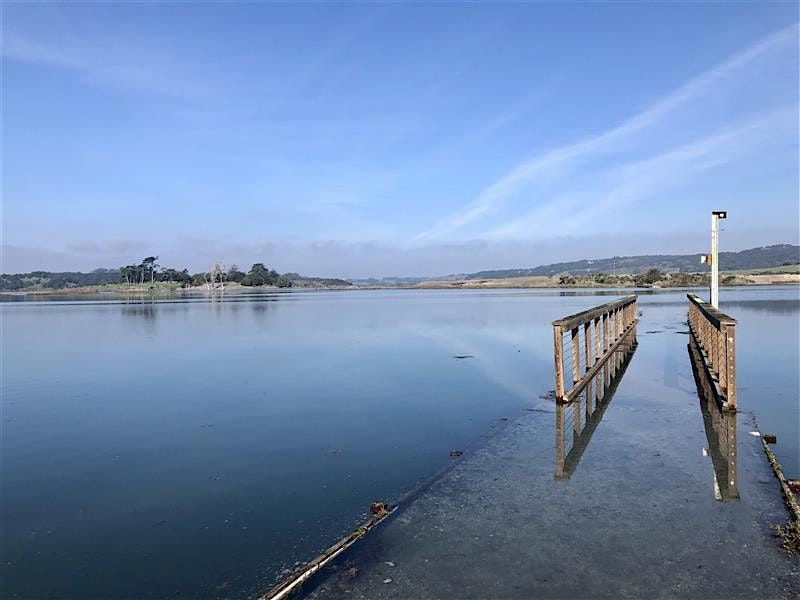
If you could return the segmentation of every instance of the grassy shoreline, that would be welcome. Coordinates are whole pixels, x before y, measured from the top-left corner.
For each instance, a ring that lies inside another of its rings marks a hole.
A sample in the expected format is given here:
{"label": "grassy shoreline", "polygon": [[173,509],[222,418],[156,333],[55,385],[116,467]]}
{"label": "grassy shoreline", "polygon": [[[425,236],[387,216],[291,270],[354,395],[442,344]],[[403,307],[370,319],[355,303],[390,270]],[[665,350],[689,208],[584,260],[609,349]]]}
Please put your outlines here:
{"label": "grassy shoreline", "polygon": [[[708,287],[708,281],[701,278],[699,274],[680,274],[675,277],[662,279],[651,284],[643,285],[635,281],[633,276],[628,275],[609,277],[607,281],[599,281],[595,275],[569,277],[569,283],[564,283],[560,276],[538,276],[498,279],[462,280],[435,280],[422,282],[412,287],[426,289],[443,289],[458,288],[462,289],[503,288],[559,288],[563,289],[578,288],[659,288]],[[772,272],[748,272],[726,272],[720,273],[721,286],[795,285],[800,284],[800,273]]]}
{"label": "grassy shoreline", "polygon": [[[643,288],[658,289],[681,288],[705,288],[708,284],[680,279],[673,281],[667,279],[645,286],[636,283],[632,276],[623,275],[606,282],[598,282],[594,276],[584,276],[572,277],[569,284],[562,283],[558,276],[541,276],[495,279],[466,280],[462,279],[424,281],[416,284],[389,286],[332,286],[296,287],[291,289],[312,290],[351,290],[402,289],[549,289],[584,289]],[[32,296],[87,295],[132,295],[171,296],[181,294],[199,294],[218,293],[223,290],[210,290],[205,286],[181,287],[178,283],[166,282],[157,282],[152,284],[129,286],[125,284],[110,284],[57,289],[44,289],[0,291],[0,296]],[[721,272],[721,286],[755,286],[800,285],[800,272],[777,272],[770,272]],[[235,292],[282,289],[272,286],[249,287],[234,283],[226,284],[224,291]]]}

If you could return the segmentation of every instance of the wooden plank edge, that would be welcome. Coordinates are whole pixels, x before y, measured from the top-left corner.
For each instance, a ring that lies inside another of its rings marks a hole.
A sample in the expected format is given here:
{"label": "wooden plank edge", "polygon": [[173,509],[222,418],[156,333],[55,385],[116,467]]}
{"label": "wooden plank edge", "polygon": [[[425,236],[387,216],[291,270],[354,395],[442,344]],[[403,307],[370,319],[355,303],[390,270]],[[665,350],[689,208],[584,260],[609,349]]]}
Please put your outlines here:
{"label": "wooden plank edge", "polygon": [[320,570],[328,563],[363,537],[372,529],[395,511],[398,506],[394,506],[388,513],[378,516],[374,516],[344,538],[323,552],[303,567],[290,575],[270,591],[258,597],[258,600],[281,600],[285,598]]}

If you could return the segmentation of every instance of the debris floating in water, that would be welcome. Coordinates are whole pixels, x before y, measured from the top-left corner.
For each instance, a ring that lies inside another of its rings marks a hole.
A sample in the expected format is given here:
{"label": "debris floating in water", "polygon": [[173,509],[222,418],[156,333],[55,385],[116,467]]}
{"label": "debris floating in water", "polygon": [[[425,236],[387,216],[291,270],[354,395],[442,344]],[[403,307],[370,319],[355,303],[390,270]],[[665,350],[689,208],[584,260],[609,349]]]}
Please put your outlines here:
{"label": "debris floating in water", "polygon": [[453,358],[461,360],[464,359],[474,358],[474,355],[453,355]]}
{"label": "debris floating in water", "polygon": [[383,583],[386,584],[392,583],[392,579],[391,578],[387,578],[383,580]]}
{"label": "debris floating in water", "polygon": [[370,510],[371,514],[377,517],[382,517],[388,515],[391,511],[390,505],[384,502],[372,502],[370,505]]}
{"label": "debris floating in water", "polygon": [[449,452],[449,455],[452,457],[459,457],[463,455],[463,451],[461,450],[454,449]]}

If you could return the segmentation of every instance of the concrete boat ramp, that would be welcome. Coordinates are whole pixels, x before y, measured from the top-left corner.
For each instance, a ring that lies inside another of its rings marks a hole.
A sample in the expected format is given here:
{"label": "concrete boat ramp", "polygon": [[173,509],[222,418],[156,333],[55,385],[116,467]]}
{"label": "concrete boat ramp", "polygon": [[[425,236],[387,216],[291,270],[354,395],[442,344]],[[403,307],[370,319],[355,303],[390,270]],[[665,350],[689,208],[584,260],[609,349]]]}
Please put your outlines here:
{"label": "concrete boat ramp", "polygon": [[480,447],[454,459],[454,466],[305,584],[301,594],[317,598],[800,598],[800,561],[783,551],[771,528],[789,519],[778,484],[764,453],[754,419],[741,405],[739,414],[725,413],[698,392],[683,322],[648,322],[646,310],[639,324],[638,345],[621,352],[616,378],[587,387],[590,403],[575,402],[562,411],[550,400],[538,399]]}

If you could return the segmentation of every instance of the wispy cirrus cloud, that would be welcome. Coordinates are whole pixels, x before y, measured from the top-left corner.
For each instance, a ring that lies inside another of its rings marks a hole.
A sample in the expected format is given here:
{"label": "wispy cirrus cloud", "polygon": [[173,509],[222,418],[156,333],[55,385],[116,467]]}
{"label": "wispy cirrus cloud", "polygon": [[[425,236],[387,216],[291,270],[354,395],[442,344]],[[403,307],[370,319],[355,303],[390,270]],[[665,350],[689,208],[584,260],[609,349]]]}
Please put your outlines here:
{"label": "wispy cirrus cloud", "polygon": [[165,96],[183,98],[207,96],[215,92],[216,86],[204,81],[202,76],[191,71],[172,56],[166,48],[156,46],[152,40],[136,39],[102,38],[90,35],[82,36],[63,36],[51,38],[28,32],[10,29],[4,32],[2,58],[70,70],[87,82],[125,90],[159,94]]}
{"label": "wispy cirrus cloud", "polygon": [[600,215],[645,198],[669,185],[681,182],[710,169],[731,163],[755,154],[787,138],[797,126],[797,107],[790,106],[746,119],[709,136],[646,158],[611,168],[592,178],[590,185],[584,185],[541,203],[525,215],[507,222],[485,234],[487,239],[500,239],[520,237],[536,228],[551,231],[558,229],[563,234],[570,234],[578,231]]}
{"label": "wispy cirrus cloud", "polygon": [[[497,211],[539,178],[564,178],[584,164],[599,157],[623,150],[625,145],[646,137],[657,128],[668,127],[670,118],[683,111],[692,112],[706,96],[720,93],[720,88],[727,86],[734,88],[762,62],[782,53],[795,52],[798,34],[798,25],[794,24],[768,36],[709,70],[691,79],[641,112],[631,117],[619,125],[597,135],[590,136],[577,142],[553,149],[518,165],[505,175],[479,193],[477,197],[455,213],[449,215],[415,237],[417,241],[441,239]],[[513,220],[506,226],[496,227],[491,233],[495,235],[510,234],[518,229]],[[741,128],[735,127],[724,136],[732,142],[736,133],[748,134],[751,130],[750,125]],[[538,208],[543,214],[553,210],[554,201]],[[785,122],[766,117],[765,122],[785,127]],[[670,155],[670,149],[662,150],[662,162]]]}

